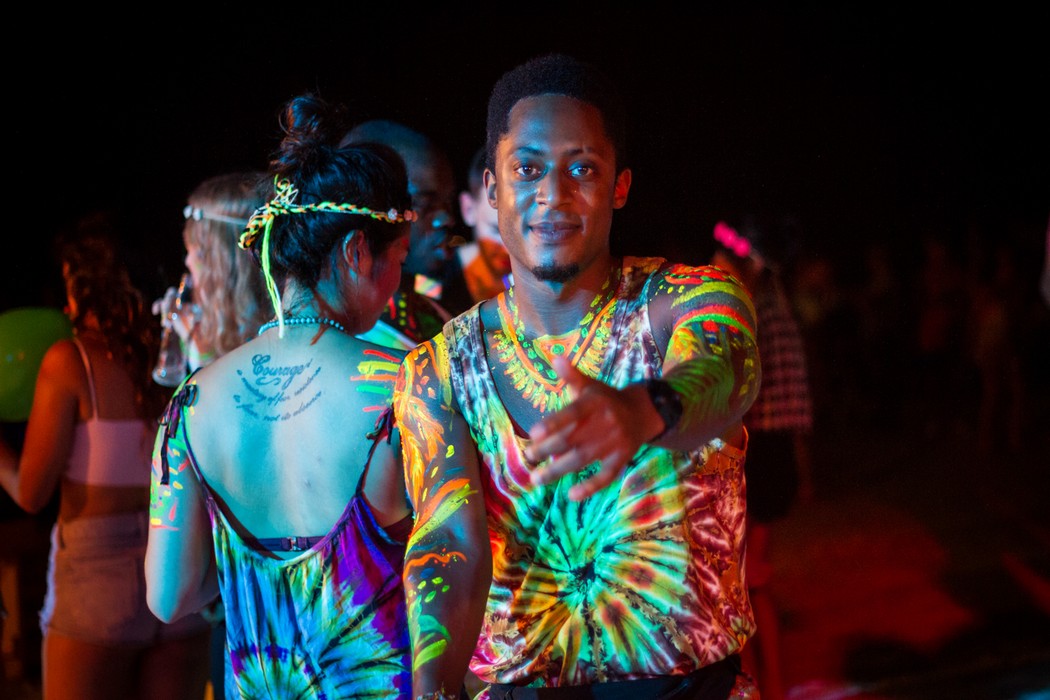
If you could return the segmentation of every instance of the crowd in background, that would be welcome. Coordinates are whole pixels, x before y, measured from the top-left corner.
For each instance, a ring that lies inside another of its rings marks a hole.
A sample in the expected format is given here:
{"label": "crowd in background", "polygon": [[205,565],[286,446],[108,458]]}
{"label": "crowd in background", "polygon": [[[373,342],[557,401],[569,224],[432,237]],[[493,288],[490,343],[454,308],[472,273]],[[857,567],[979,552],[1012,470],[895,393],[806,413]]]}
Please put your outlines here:
{"label": "crowd in background", "polygon": [[[865,424],[876,434],[956,439],[970,444],[979,457],[1022,455],[1027,431],[1038,430],[1046,419],[1045,387],[1050,386],[1050,371],[1044,361],[1050,351],[1050,302],[1039,293],[1046,253],[1046,233],[1028,221],[983,212],[980,217],[961,212],[951,220],[914,224],[912,233],[825,247],[808,244],[806,221],[792,220],[783,226],[786,248],[780,275],[804,340],[812,389],[815,431],[833,431],[845,425]],[[36,536],[46,545],[46,531],[55,515],[54,507],[30,517],[0,493],[0,520],[14,535],[5,547],[23,557]],[[683,222],[683,236],[676,246],[685,258],[699,263],[711,248],[709,232],[694,232]],[[23,575],[23,615],[35,614],[34,598],[43,592],[30,567]],[[40,306],[60,306],[61,289],[44,279],[39,292]],[[131,272],[145,290],[167,282],[150,278],[153,268],[143,263]],[[35,646],[30,622],[23,637],[25,668],[32,676]],[[0,424],[11,443],[18,444],[23,425]],[[453,226],[468,242],[473,235],[461,220]],[[821,473],[814,474],[815,496],[821,497]],[[627,253],[645,255],[651,251],[630,249]],[[681,240],[695,240],[695,251]],[[466,189],[466,173],[462,173],[461,191]]]}

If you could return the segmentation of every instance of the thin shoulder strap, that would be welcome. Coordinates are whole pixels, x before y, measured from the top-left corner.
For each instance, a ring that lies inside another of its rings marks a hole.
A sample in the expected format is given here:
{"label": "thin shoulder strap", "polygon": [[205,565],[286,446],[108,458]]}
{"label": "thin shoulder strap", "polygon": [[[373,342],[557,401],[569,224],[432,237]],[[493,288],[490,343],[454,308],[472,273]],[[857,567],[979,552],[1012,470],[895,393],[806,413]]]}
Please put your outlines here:
{"label": "thin shoulder strap", "polygon": [[356,487],[355,493],[360,494],[362,491],[372,458],[380,441],[385,438],[389,445],[392,439],[392,433],[395,422],[394,414],[392,406],[387,406],[377,419],[374,428],[366,436],[371,442],[368,454]]}
{"label": "thin shoulder strap", "polygon": [[92,366],[86,351],[79,339],[74,336],[72,339],[78,350],[86,370],[93,414],[93,419],[99,419],[95,386],[93,378],[93,373]]}
{"label": "thin shoulder strap", "polygon": [[191,406],[196,402],[198,391],[197,383],[190,383],[194,376],[200,368],[196,368],[188,375],[174,393],[160,419],[159,424],[163,429],[162,443],[160,447],[161,463],[161,474],[160,483],[168,486],[170,478],[170,469],[167,457],[167,444],[169,439],[175,436],[185,407]]}

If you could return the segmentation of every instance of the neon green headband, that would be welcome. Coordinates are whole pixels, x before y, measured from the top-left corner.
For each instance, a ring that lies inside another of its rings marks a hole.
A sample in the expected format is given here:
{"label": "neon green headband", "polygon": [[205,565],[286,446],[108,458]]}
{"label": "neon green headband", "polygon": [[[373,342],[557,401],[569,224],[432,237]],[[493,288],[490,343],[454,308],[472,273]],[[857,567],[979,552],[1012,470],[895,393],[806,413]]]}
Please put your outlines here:
{"label": "neon green headband", "polygon": [[261,265],[268,293],[276,313],[279,327],[279,335],[283,337],[284,322],[278,289],[270,271],[269,243],[271,230],[276,216],[316,212],[362,215],[392,224],[417,220],[418,216],[413,210],[407,209],[401,212],[394,208],[384,212],[351,204],[342,204],[326,201],[313,204],[294,204],[298,191],[288,179],[277,176],[275,180],[275,195],[271,201],[256,210],[250,218],[239,239],[239,246],[243,249],[250,249],[258,237],[262,233]]}

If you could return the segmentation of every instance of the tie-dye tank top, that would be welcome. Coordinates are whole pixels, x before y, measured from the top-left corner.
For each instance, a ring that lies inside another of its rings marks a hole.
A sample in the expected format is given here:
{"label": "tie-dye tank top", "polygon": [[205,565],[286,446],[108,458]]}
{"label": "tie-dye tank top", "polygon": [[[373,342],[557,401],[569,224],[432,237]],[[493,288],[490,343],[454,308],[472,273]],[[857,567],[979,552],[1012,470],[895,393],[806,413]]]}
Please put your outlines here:
{"label": "tie-dye tank top", "polygon": [[[204,490],[213,536],[219,586],[226,616],[226,698],[293,698],[317,700],[411,698],[411,674],[407,620],[401,578],[405,543],[394,540],[376,521],[362,493],[365,468],[354,495],[331,530],[322,539],[293,559],[276,559],[258,551],[232,527],[199,469],[192,447],[186,445],[189,461]],[[180,430],[177,439],[185,439],[185,433]]]}
{"label": "tie-dye tank top", "polygon": [[[451,385],[479,450],[493,556],[493,578],[479,642],[470,669],[486,682],[522,685],[563,686],[688,673],[737,652],[755,629],[743,578],[745,498],[743,468],[744,452],[717,439],[689,453],[644,445],[618,482],[581,502],[569,501],[568,490],[583,477],[565,477],[546,487],[531,486],[523,450],[529,440],[517,434],[497,392],[486,358],[486,347],[477,306],[446,325],[443,338],[448,349]],[[646,289],[663,259],[627,257],[609,327],[610,341],[596,378],[618,388],[650,376],[663,363],[649,323]]]}

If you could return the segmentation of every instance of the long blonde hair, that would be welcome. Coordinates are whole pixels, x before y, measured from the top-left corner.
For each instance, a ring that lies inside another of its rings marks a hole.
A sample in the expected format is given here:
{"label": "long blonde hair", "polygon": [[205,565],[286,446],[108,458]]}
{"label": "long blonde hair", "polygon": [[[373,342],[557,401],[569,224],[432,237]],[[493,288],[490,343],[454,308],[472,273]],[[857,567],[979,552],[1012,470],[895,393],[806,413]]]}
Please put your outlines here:
{"label": "long blonde hair", "polygon": [[234,349],[252,337],[271,314],[261,270],[251,254],[239,248],[238,239],[252,213],[270,198],[269,179],[263,172],[236,172],[210,178],[201,183],[187,199],[190,207],[183,233],[185,246],[196,245],[202,268],[194,281],[194,300],[200,309],[200,318],[192,336],[202,356],[211,360]]}

